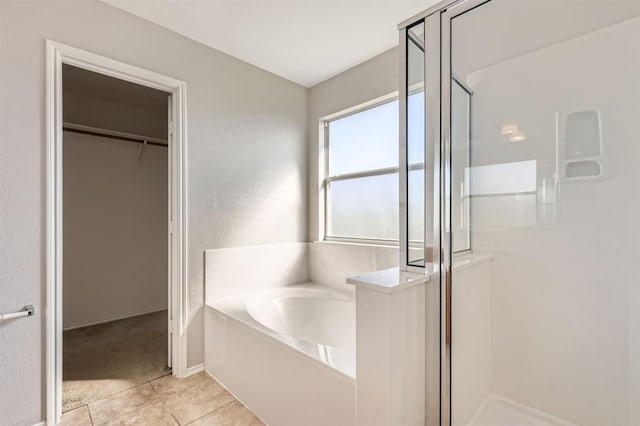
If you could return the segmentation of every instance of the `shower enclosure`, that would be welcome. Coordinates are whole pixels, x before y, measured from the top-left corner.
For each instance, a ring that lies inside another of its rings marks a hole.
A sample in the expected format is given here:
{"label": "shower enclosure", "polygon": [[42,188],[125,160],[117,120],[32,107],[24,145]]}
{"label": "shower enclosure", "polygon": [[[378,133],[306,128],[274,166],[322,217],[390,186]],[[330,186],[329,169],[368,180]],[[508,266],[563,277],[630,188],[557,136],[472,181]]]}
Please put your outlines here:
{"label": "shower enclosure", "polygon": [[640,3],[636,0],[553,1],[549,0],[467,0],[442,3],[400,25],[401,80],[400,84],[401,172],[401,268],[434,275],[427,287],[426,409],[427,425],[576,425],[595,426],[640,425],[640,167]]}

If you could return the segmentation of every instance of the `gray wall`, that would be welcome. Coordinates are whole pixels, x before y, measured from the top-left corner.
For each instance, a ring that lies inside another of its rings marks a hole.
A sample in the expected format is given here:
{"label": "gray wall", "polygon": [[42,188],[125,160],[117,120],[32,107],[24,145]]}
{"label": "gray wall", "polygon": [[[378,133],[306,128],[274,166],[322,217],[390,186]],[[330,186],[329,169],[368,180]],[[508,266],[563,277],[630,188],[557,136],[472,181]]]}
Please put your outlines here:
{"label": "gray wall", "polygon": [[138,144],[119,141],[111,139],[65,132],[63,154],[63,253],[63,327],[67,329],[166,309],[168,296],[167,287],[167,149],[155,146],[144,147],[139,163],[137,157]]}
{"label": "gray wall", "polygon": [[321,118],[391,93],[398,90],[399,78],[399,66],[398,49],[394,48],[317,85],[309,89],[308,114],[308,127],[309,155],[308,159],[309,169],[309,237],[311,241],[319,240],[318,229],[318,195],[319,186],[318,178],[319,174],[318,167],[319,139],[318,125]]}
{"label": "gray wall", "polygon": [[[138,144],[110,139],[65,132],[63,152],[63,328],[68,329],[160,310],[167,308],[167,232],[168,166],[167,149],[151,145],[144,148],[138,161]],[[167,138],[168,96],[160,92],[150,93],[143,102],[126,94],[130,83],[123,83],[123,95],[118,100],[101,97],[100,90],[110,90],[98,78],[94,83],[92,94],[73,81],[81,71],[66,68],[63,73],[63,121],[71,123],[165,139]]]}
{"label": "gray wall", "polygon": [[[0,324],[0,420],[7,425],[31,425],[44,419],[45,373],[45,319],[43,312],[45,297],[45,38],[84,49],[186,81],[188,89],[188,306],[188,366],[203,362],[203,249],[266,243],[305,241],[307,236],[306,183],[306,89],[105,4],[95,1],[4,1],[0,2],[0,221],[0,311],[10,311],[32,302],[38,310],[36,317]],[[274,198],[281,199],[281,203],[270,203]]]}
{"label": "gray wall", "polygon": [[63,121],[71,123],[145,136],[161,139],[167,139],[168,104],[165,99],[163,108],[145,108],[128,103],[105,99],[65,90],[63,94]]}

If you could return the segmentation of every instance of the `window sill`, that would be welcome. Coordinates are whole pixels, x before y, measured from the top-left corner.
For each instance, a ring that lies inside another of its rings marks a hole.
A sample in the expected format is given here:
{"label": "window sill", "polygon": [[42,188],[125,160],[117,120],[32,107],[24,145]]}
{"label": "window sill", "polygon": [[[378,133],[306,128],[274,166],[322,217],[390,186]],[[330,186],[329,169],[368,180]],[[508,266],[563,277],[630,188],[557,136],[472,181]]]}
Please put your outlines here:
{"label": "window sill", "polygon": [[399,244],[397,241],[381,242],[373,240],[343,239],[326,239],[322,240],[313,241],[314,244],[324,244],[347,245],[358,246],[387,248],[394,249],[399,249]]}

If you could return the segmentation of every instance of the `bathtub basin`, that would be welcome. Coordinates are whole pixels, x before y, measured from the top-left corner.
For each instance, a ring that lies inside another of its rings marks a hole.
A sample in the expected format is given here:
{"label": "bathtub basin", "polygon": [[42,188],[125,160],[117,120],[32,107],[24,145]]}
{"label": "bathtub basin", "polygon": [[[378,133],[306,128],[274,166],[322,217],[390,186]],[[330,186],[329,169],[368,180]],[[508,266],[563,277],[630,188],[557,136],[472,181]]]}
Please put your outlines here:
{"label": "bathtub basin", "polygon": [[280,288],[262,292],[249,298],[246,303],[247,312],[254,320],[277,333],[285,335],[304,342],[338,348],[355,350],[355,305],[354,301],[342,293],[328,289],[300,288]]}
{"label": "bathtub basin", "polygon": [[353,293],[311,283],[306,283],[259,291],[226,299],[208,302],[205,311],[205,369],[267,424],[278,426],[296,426],[308,424],[311,418],[316,425],[354,426],[355,419],[355,306]]}

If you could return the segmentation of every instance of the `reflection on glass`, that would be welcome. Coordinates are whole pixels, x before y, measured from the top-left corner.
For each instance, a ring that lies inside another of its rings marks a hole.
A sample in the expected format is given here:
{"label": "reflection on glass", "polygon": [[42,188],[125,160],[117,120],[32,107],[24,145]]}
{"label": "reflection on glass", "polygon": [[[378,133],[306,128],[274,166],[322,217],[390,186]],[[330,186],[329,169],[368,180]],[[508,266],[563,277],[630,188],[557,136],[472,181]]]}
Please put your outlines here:
{"label": "reflection on glass", "polygon": [[407,31],[407,91],[408,95],[407,104],[407,167],[408,171],[407,186],[407,219],[408,235],[407,260],[409,265],[416,266],[424,266],[425,201],[424,196],[425,188],[424,184],[425,138],[425,80],[424,23],[420,23],[411,27]]}
{"label": "reflection on glass", "polygon": [[466,172],[470,164],[470,120],[472,91],[462,82],[453,77],[451,84],[452,89],[451,98],[451,143],[452,155],[451,178],[452,183],[451,192],[451,206],[452,248],[454,253],[470,250],[471,246],[469,221],[470,217],[470,201],[467,193],[469,182],[466,178]]}
{"label": "reflection on glass", "polygon": [[474,166],[467,169],[464,180],[469,183],[465,188],[464,199],[473,200],[473,226],[478,227],[496,226],[509,227],[535,226],[537,211],[536,205],[537,177],[537,160],[528,160],[516,162]]}
{"label": "reflection on glass", "polygon": [[470,183],[467,187],[465,195],[476,196],[499,195],[515,195],[527,193],[535,193],[537,184],[537,160],[526,160],[517,162],[493,164],[482,166],[474,166],[467,170],[467,179]]}

